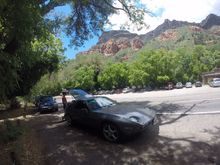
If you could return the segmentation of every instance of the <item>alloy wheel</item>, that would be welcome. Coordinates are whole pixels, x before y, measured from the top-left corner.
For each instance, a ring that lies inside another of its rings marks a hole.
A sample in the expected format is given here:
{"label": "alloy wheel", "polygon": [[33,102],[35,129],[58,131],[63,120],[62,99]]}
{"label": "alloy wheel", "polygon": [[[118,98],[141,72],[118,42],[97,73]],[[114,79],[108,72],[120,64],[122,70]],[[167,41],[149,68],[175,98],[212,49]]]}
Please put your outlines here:
{"label": "alloy wheel", "polygon": [[106,140],[113,142],[115,142],[119,140],[119,132],[117,127],[113,124],[109,123],[105,123],[103,126],[103,129],[102,127],[103,134]]}

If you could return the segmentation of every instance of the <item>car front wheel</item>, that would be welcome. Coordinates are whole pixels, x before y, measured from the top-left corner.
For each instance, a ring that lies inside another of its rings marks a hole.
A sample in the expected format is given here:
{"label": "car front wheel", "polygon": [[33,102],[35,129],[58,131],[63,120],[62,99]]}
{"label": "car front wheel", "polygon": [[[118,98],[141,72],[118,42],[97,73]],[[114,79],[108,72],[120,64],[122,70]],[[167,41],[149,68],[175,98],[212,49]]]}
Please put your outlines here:
{"label": "car front wheel", "polygon": [[115,124],[111,123],[104,123],[102,127],[102,132],[105,139],[111,142],[118,142],[120,137],[120,133],[118,128]]}
{"label": "car front wheel", "polygon": [[71,116],[68,114],[67,113],[64,117],[64,118],[66,121],[68,125],[72,125],[73,123]]}

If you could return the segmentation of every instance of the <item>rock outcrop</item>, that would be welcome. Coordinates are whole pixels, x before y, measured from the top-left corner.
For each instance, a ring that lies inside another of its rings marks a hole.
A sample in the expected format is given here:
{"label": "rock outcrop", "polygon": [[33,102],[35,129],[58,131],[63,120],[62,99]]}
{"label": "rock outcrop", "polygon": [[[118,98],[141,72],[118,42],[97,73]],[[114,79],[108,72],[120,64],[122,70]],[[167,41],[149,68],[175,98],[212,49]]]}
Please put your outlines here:
{"label": "rock outcrop", "polygon": [[215,14],[211,14],[207,16],[206,19],[203,20],[200,24],[201,27],[205,29],[208,29],[215,25],[218,25],[219,27],[220,23],[220,16],[214,15]]}
{"label": "rock outcrop", "polygon": [[100,53],[106,56],[110,56],[114,55],[119,51],[128,48],[132,48],[134,50],[138,50],[142,48],[144,44],[140,39],[136,38],[130,40],[125,38],[121,39],[121,38],[117,39],[111,39],[104,43],[98,44],[90,49],[89,51],[82,52],[79,54],[90,54],[96,52]]}

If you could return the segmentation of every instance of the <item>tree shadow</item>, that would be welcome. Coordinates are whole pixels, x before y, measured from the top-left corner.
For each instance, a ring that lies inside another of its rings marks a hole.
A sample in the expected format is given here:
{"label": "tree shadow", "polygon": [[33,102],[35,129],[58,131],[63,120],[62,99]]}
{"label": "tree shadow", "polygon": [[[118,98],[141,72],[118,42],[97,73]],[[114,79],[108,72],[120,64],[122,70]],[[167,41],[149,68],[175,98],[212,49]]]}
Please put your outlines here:
{"label": "tree shadow", "polygon": [[[161,117],[158,117],[159,122],[160,124],[158,125],[162,125],[171,124],[175,122],[184,117],[188,116],[188,115],[187,113],[191,111],[196,105],[197,104],[193,104],[192,106],[187,109],[183,112],[178,115],[177,115],[174,117],[167,115],[162,115],[164,114],[158,115]],[[164,122],[162,121],[162,117],[164,121],[166,118],[166,121]]]}
{"label": "tree shadow", "polygon": [[0,120],[4,120],[10,118],[14,118],[22,116],[31,115],[33,115],[37,113],[37,108],[35,107],[28,107],[28,109],[29,110],[25,111],[24,108],[15,109],[11,110],[1,110],[0,113]]}

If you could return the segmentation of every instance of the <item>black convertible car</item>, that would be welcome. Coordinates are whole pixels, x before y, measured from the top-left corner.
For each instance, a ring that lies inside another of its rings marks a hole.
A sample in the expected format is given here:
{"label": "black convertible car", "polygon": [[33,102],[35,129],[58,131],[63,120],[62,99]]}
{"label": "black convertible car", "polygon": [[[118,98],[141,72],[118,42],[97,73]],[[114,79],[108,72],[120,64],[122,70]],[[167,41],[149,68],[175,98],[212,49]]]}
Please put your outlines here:
{"label": "black convertible car", "polygon": [[100,129],[105,139],[112,142],[116,142],[121,139],[124,135],[129,135],[141,132],[147,128],[157,123],[156,114],[153,110],[146,108],[137,107],[137,105],[120,104],[106,97],[91,97],[89,98],[85,98],[81,100],[75,100],[66,108],[65,113],[65,118],[68,123],[71,124],[74,122],[76,122],[80,124],[87,125],[96,129]]}

